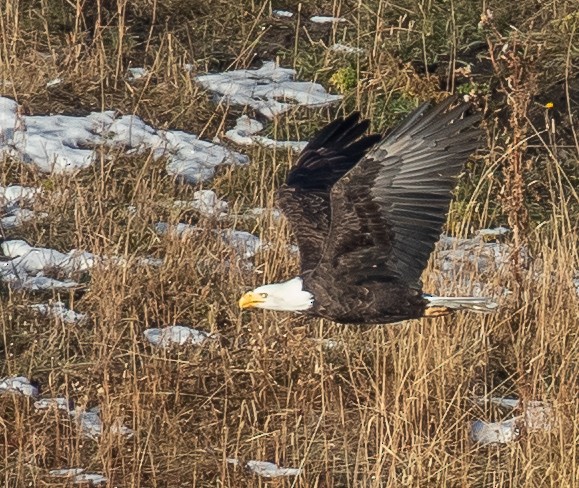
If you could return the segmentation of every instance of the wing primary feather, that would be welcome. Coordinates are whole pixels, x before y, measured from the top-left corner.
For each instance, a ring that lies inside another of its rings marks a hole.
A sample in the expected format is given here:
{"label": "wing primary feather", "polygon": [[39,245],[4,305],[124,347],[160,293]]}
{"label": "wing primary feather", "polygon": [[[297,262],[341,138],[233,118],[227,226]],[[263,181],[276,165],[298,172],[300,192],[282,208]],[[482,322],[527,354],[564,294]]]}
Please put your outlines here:
{"label": "wing primary feather", "polygon": [[296,237],[301,259],[301,272],[305,273],[316,266],[322,254],[329,229],[331,220],[330,193],[333,186],[360,161],[363,157],[382,137],[376,134],[364,135],[371,123],[367,120],[361,120],[358,111],[345,118],[338,118],[319,131],[301,153],[295,166],[289,171],[285,184],[280,187],[277,193],[277,203],[289,221]]}
{"label": "wing primary feather", "polygon": [[[458,101],[458,96],[451,96],[432,108],[427,102],[411,112],[401,124],[381,140],[373,145],[371,150],[333,185],[330,196],[331,210],[331,222],[324,252],[312,276],[322,272],[327,280],[331,274],[342,281],[346,280],[349,272],[354,274],[352,281],[359,283],[365,272],[375,280],[404,282],[407,286],[419,286],[421,274],[445,222],[456,178],[461,172],[468,157],[479,145],[482,133],[476,126],[480,119],[479,115],[468,115],[469,105]],[[350,149],[364,149],[363,143],[355,142]],[[375,268],[379,262],[380,272]]]}

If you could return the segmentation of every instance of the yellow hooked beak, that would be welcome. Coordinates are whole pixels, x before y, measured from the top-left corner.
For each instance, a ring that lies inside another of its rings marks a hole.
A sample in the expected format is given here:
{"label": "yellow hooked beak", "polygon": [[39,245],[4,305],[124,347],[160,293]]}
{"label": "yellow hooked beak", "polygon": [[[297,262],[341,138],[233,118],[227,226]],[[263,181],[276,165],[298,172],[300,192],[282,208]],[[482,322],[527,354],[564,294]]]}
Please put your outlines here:
{"label": "yellow hooked beak", "polygon": [[263,303],[267,300],[261,294],[251,291],[244,294],[240,299],[238,303],[241,309],[251,308],[256,306],[256,304]]}

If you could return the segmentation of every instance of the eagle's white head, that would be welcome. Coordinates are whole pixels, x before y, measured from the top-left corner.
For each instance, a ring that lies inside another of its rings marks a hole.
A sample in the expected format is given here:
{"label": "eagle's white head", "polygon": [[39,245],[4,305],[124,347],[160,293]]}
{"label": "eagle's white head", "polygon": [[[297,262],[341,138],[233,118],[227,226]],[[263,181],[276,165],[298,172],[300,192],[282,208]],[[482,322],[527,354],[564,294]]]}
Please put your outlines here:
{"label": "eagle's white head", "polygon": [[281,311],[301,311],[306,310],[312,307],[314,299],[313,295],[307,291],[303,290],[303,281],[301,277],[297,277],[285,282],[265,285],[244,294],[239,301],[240,308],[258,308]]}

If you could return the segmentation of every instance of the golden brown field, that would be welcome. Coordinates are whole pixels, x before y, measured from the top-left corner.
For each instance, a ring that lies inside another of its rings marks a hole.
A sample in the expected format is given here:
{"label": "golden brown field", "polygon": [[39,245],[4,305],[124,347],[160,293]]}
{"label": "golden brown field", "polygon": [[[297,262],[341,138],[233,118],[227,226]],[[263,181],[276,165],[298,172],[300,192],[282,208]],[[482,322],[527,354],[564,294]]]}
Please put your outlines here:
{"label": "golden brown field", "polygon": [[[0,281],[0,378],[26,376],[41,385],[38,398],[0,391],[0,479],[5,487],[72,486],[73,479],[50,476],[51,469],[78,468],[105,476],[110,487],[544,487],[579,487],[579,296],[573,281],[579,269],[579,132],[577,123],[579,100],[579,16],[574,2],[564,0],[505,2],[402,0],[279,2],[96,0],[0,0],[0,95],[16,100],[25,115],[57,114],[82,115],[108,109],[139,116],[154,128],[186,130],[210,141],[215,137],[250,158],[250,165],[220,167],[214,179],[191,186],[166,173],[166,158],[155,159],[151,151],[127,154],[126,147],[101,147],[95,164],[74,174],[45,174],[5,152],[0,131],[0,186],[23,185],[43,189],[30,208],[47,214],[1,230],[3,240],[24,239],[32,246],[123,257],[71,275],[81,284],[67,291],[30,291]],[[358,110],[372,119],[372,130],[385,130],[423,100],[442,99],[449,90],[468,95],[484,116],[487,146],[473,157],[459,181],[446,233],[471,239],[479,229],[503,225],[513,229],[507,236],[479,238],[468,256],[486,255],[488,243],[509,252],[483,266],[440,250],[424,276],[425,290],[443,295],[472,293],[478,283],[502,304],[498,313],[486,315],[470,314],[377,327],[344,326],[283,313],[263,312],[239,313],[237,298],[250,287],[294,276],[299,266],[289,227],[269,212],[257,217],[249,209],[274,206],[274,191],[297,156],[288,150],[236,147],[222,138],[245,109],[217,103],[193,78],[208,72],[258,67],[276,58],[283,67],[296,69],[298,80],[316,81],[344,99],[325,108],[296,108],[266,124],[264,133],[275,139],[305,140],[334,116]],[[203,344],[162,349],[147,343],[143,331],[178,324],[213,334]],[[57,408],[37,409],[34,401],[54,397],[71,399],[78,413],[99,405],[103,433],[88,438],[74,417]],[[519,417],[515,439],[486,445],[471,439],[472,421],[497,422]],[[174,205],[174,200],[191,200],[198,189],[211,189],[230,206],[221,219]],[[236,229],[253,233],[269,245],[247,260],[212,229]],[[29,305],[56,301],[87,316],[75,324],[32,310]],[[266,478],[243,466],[249,461],[269,461],[286,468],[300,468],[300,475]],[[155,223],[193,223],[205,230],[182,238],[156,233]],[[548,418],[532,423],[527,416],[534,401],[548,408]],[[344,17],[344,22],[317,25],[309,20],[314,14]],[[520,405],[513,410],[479,398],[518,398]],[[328,49],[336,42],[363,49],[362,54],[345,54]],[[135,82],[126,77],[129,67],[147,67],[148,74]],[[272,16],[276,8],[293,11],[292,19]],[[134,431],[132,435],[118,434],[119,421]],[[145,257],[159,258],[160,265],[142,262]],[[50,277],[63,278],[57,270],[45,270]]]}

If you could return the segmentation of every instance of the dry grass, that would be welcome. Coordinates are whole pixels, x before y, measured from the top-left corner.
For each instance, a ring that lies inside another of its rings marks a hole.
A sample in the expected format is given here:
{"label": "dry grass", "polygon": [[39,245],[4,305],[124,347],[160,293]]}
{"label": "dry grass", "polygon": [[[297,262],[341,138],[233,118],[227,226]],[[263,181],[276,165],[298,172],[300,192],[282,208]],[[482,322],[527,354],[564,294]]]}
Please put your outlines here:
{"label": "dry grass", "polygon": [[[302,22],[271,20],[268,2],[144,2],[140,1],[48,2],[4,0],[0,15],[0,94],[16,98],[29,113],[78,113],[111,108],[138,114],[153,125],[188,129],[210,139],[230,126],[238,112],[216,107],[180,66],[192,62],[194,73],[216,68],[251,66],[275,55],[306,77],[327,82],[339,68],[353,69],[359,82],[346,90],[343,111],[359,108],[382,129],[423,98],[440,97],[442,88],[461,85],[469,91],[486,84],[476,101],[485,112],[490,151],[477,159],[461,181],[448,228],[461,234],[526,213],[517,226],[518,243],[529,246],[534,263],[529,269],[517,262],[484,278],[513,290],[496,315],[469,315],[383,327],[354,328],[277,313],[240,314],[235,301],[247,286],[293,275],[297,259],[288,252],[289,230],[267,218],[219,223],[171,208],[173,199],[187,200],[195,189],[174,183],[153,158],[116,155],[73,178],[38,174],[17,161],[1,161],[0,183],[39,185],[46,190],[40,206],[49,216],[13,231],[7,237],[25,238],[33,245],[124,255],[130,265],[93,269],[84,293],[44,296],[2,289],[0,304],[0,376],[23,374],[40,381],[44,396],[68,396],[80,405],[101,406],[105,432],[98,441],[84,439],[66,414],[35,411],[28,398],[0,396],[0,476],[6,487],[62,485],[46,475],[50,469],[80,466],[107,476],[110,486],[292,486],[315,487],[369,486],[578,487],[579,403],[579,355],[578,300],[570,281],[579,264],[577,241],[577,144],[576,119],[578,17],[570,2],[517,2],[515,7],[491,1],[492,25],[477,30],[480,13],[461,0],[437,5],[431,2],[304,2]],[[489,394],[550,402],[557,415],[551,432],[523,434],[520,440],[503,446],[480,447],[469,440],[468,425],[473,418],[502,419],[507,413],[474,405],[471,398]],[[289,154],[253,149],[251,167],[225,170],[210,184],[238,213],[253,206],[272,206],[274,189],[291,163]],[[184,221],[194,219],[205,227],[230,226],[255,232],[275,246],[256,257],[253,272],[210,233],[184,241],[156,236],[152,225],[159,220]],[[219,340],[207,347],[168,351],[154,349],[144,341],[142,330],[177,323],[219,334]],[[275,136],[306,138],[336,111],[326,109],[313,112],[298,111],[274,123]],[[268,481],[225,463],[228,457],[274,461],[283,466],[304,467],[298,478]],[[88,323],[76,326],[31,314],[27,305],[56,297],[90,316]],[[337,40],[368,49],[368,58],[343,58],[323,48]],[[321,28],[307,22],[306,14],[346,15],[347,24]],[[119,415],[136,432],[132,439],[118,438],[107,429]],[[467,49],[475,42],[489,43],[495,57],[507,42],[507,57],[491,64],[488,47],[473,56]],[[127,66],[144,66],[152,75],[134,85],[124,78]],[[532,70],[533,86],[508,84],[509,79],[530,80],[515,69],[514,58]],[[480,57],[480,74],[465,75],[456,71],[464,60]],[[135,257],[153,255],[164,259],[159,270],[135,265]],[[509,199],[506,172],[518,181],[516,201]],[[508,90],[531,89],[522,107]],[[324,348],[315,338],[338,338],[338,348]],[[420,64],[441,63],[434,73],[420,73]],[[440,283],[435,267],[427,272],[426,283]],[[444,291],[469,291],[446,279]],[[51,90],[45,83],[57,76],[64,82]],[[542,107],[548,100],[557,103],[552,113]],[[465,270],[461,280],[467,280],[478,271]]]}

